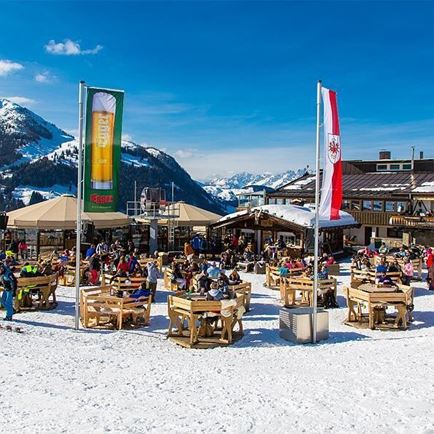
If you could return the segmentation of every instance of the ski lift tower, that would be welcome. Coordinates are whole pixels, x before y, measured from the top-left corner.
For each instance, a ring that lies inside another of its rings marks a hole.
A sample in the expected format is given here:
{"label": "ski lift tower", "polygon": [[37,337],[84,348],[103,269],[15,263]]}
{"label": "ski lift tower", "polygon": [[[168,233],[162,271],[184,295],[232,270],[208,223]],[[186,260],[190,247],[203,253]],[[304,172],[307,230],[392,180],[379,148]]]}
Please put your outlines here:
{"label": "ski lift tower", "polygon": [[167,220],[169,226],[171,226],[171,222],[179,218],[179,205],[173,202],[168,202],[166,199],[166,192],[164,189],[157,187],[145,187],[142,191],[140,201],[128,202],[127,205],[127,214],[130,215],[129,211],[133,211],[134,217],[149,221],[150,228],[149,247],[149,253],[152,254],[158,249],[158,220]]}

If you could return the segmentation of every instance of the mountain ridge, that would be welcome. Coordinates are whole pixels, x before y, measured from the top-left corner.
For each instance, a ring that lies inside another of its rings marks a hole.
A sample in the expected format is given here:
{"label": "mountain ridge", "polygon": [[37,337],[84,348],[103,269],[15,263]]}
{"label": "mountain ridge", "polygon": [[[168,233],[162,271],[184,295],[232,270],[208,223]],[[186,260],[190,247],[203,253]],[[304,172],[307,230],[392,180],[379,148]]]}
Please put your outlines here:
{"label": "mountain ridge", "polygon": [[[0,210],[10,210],[26,205],[36,199],[47,199],[66,192],[75,193],[77,179],[78,144],[76,139],[30,110],[6,99],[0,99],[0,155],[5,156],[0,161]],[[182,200],[205,209],[222,214],[226,211],[221,201],[211,196],[195,182],[173,157],[154,147],[146,147],[125,139],[122,143],[120,179],[120,210],[125,210],[126,202],[133,199],[134,189],[134,181],[137,181],[139,193],[143,187],[163,187],[169,197],[171,189],[171,182],[175,182],[175,200]]]}

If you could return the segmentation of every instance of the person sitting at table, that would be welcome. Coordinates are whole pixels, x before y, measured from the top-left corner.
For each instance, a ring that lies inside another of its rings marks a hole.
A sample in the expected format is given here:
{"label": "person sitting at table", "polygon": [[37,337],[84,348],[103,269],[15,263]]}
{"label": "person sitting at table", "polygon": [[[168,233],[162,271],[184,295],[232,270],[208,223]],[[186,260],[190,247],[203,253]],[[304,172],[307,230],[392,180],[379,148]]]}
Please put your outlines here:
{"label": "person sitting at table", "polygon": [[318,278],[318,279],[322,280],[326,280],[329,278],[328,269],[326,265],[327,264],[323,264],[319,267]]}
{"label": "person sitting at table", "polygon": [[400,247],[398,252],[396,252],[394,256],[400,258],[404,258],[406,255],[406,251],[404,247],[402,246]]}
{"label": "person sitting at table", "polygon": [[228,278],[229,284],[230,285],[235,285],[241,283],[241,279],[239,274],[236,269],[233,269]]}
{"label": "person sitting at table", "polygon": [[249,244],[245,249],[243,254],[243,258],[245,262],[252,262],[254,259],[254,254],[252,250],[251,244]]}
{"label": "person sitting at table", "polygon": [[194,257],[194,250],[192,246],[189,242],[185,242],[184,245],[184,254],[187,259],[190,260]]}
{"label": "person sitting at table", "polygon": [[111,277],[110,283],[111,283],[118,277],[127,277],[128,275],[129,268],[125,256],[121,256],[119,260],[119,262],[116,269],[116,273]]}
{"label": "person sitting at table", "polygon": [[336,264],[336,260],[335,259],[333,256],[334,255],[328,255],[326,260],[325,263],[327,265],[331,265]]}
{"label": "person sitting at table", "polygon": [[405,258],[407,259],[404,259],[404,266],[402,272],[401,279],[403,284],[406,285],[410,285],[414,275],[414,268],[413,264],[409,258]]}
{"label": "person sitting at table", "polygon": [[138,289],[137,289],[132,293],[127,296],[128,297],[137,299],[143,297],[148,297],[151,295],[151,291],[147,286],[146,282],[143,282]]}
{"label": "person sitting at table", "polygon": [[42,276],[42,274],[39,270],[37,265],[32,265],[27,262],[26,262],[22,268],[20,273],[20,277],[35,277]]}
{"label": "person sitting at table", "polygon": [[88,249],[86,250],[85,259],[88,260],[96,253],[96,249],[95,244],[92,243]]}
{"label": "person sitting at table", "polygon": [[219,267],[217,267],[216,262],[213,262],[207,271],[209,277],[213,279],[215,279],[219,277],[221,271]]}
{"label": "person sitting at table", "polygon": [[230,283],[229,284],[229,279],[226,275],[224,271],[225,270],[221,270],[220,274],[218,278],[218,281],[219,287],[227,287]]}
{"label": "person sitting at table", "polygon": [[52,261],[46,260],[42,262],[41,267],[41,274],[45,276],[48,276],[53,274],[53,270],[51,262]]}
{"label": "person sitting at table", "polygon": [[203,271],[197,275],[197,289],[199,293],[203,295],[209,291],[212,280],[211,279],[210,280],[206,271]]}
{"label": "person sitting at table", "polygon": [[206,255],[200,254],[202,255],[199,255],[200,260],[199,264],[199,268],[200,272],[206,272],[209,266],[208,262],[205,256]]}
{"label": "person sitting at table", "polygon": [[89,267],[89,271],[88,282],[92,285],[96,285],[98,284],[101,270],[101,262],[100,257],[98,254],[94,254],[90,260]]}
{"label": "person sitting at table", "polygon": [[133,275],[137,273],[140,273],[141,269],[137,256],[134,253],[129,257],[128,262],[128,273],[131,275]]}
{"label": "person sitting at table", "polygon": [[388,277],[386,273],[382,273],[377,277],[376,282],[377,285],[388,286],[396,286],[395,281],[394,283],[389,275]]}
{"label": "person sitting at table", "polygon": [[179,289],[184,290],[186,285],[186,281],[184,277],[184,274],[179,263],[173,263],[172,266],[173,266],[172,273],[172,283],[176,283]]}
{"label": "person sitting at table", "polygon": [[385,258],[383,257],[382,257],[380,262],[381,263],[377,265],[376,270],[377,273],[386,273],[387,271],[387,263]]}
{"label": "person sitting at table", "polygon": [[397,260],[395,259],[392,263],[388,265],[388,267],[387,271],[390,272],[401,272],[401,268]]}
{"label": "person sitting at table", "polygon": [[380,246],[378,251],[380,255],[386,255],[389,251],[388,247],[386,246],[385,242],[382,242],[381,246]]}
{"label": "person sitting at table", "polygon": [[207,293],[207,300],[210,301],[220,301],[224,299],[224,295],[223,291],[219,288],[219,286],[217,282],[212,282],[209,290]]}

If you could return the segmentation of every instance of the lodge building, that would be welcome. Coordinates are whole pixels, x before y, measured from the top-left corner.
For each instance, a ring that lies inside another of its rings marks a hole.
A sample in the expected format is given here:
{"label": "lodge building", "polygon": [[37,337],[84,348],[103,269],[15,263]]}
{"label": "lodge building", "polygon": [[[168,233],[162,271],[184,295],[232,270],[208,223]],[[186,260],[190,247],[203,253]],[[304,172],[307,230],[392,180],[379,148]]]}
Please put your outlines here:
{"label": "lodge building", "polygon": [[[402,160],[393,160],[389,151],[381,151],[378,160],[368,161],[361,160],[343,161],[343,199],[342,210],[349,212],[360,224],[360,228],[352,228],[345,231],[346,237],[355,244],[366,245],[372,242],[378,243],[384,241],[391,246],[405,244],[416,243],[434,245],[434,159],[426,159],[421,152],[420,159]],[[267,194],[266,200],[267,204],[301,204],[314,202],[315,186],[315,175],[307,173],[301,177],[290,182],[272,193]]]}

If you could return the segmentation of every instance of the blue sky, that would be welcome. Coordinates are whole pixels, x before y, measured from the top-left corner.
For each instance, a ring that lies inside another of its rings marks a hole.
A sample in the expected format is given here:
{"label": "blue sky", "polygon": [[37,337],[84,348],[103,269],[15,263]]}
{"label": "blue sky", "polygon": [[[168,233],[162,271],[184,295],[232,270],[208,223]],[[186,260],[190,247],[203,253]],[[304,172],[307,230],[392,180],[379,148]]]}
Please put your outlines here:
{"label": "blue sky", "polygon": [[225,175],[243,170],[273,173],[314,163],[316,79],[321,78],[326,86],[338,92],[344,158],[375,158],[380,148],[390,149],[396,157],[409,157],[411,144],[434,158],[434,25],[434,2],[250,2],[246,1],[168,2],[36,2],[4,2],[0,4],[2,35],[0,42],[0,97],[21,97],[25,105],[66,130],[75,132],[77,124],[77,83],[81,78],[92,85],[126,90],[124,133],[135,141],[159,147],[172,154],[194,177],[202,179],[215,174]]}

